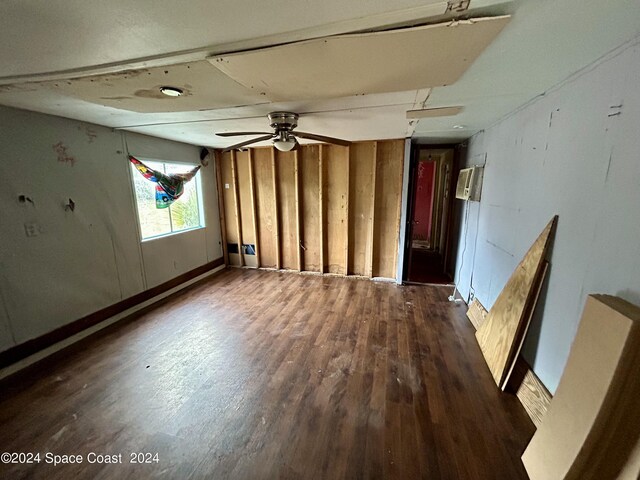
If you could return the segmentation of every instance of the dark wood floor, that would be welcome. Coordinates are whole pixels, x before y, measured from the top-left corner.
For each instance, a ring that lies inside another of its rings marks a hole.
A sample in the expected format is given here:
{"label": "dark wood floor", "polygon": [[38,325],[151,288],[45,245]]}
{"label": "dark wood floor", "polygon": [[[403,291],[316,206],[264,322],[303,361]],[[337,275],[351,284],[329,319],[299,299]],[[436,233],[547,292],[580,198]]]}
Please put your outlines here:
{"label": "dark wood floor", "polygon": [[451,284],[451,279],[449,275],[445,273],[444,262],[443,255],[437,252],[414,248],[411,252],[411,259],[409,267],[409,281],[419,283],[442,284]]}
{"label": "dark wood floor", "polygon": [[[519,458],[534,428],[515,397],[498,392],[484,361],[462,307],[446,302],[450,289],[421,286],[402,287],[363,280],[306,276],[296,274],[230,269],[172,298],[133,322],[114,326],[15,380],[3,383],[0,401],[1,452],[41,452],[41,464],[0,466],[1,478],[81,479],[85,478],[336,479],[527,479]],[[44,453],[83,455],[83,464],[51,466],[45,463]],[[122,454],[123,465],[88,464],[88,453]],[[144,465],[128,464],[130,452],[158,453],[158,462]]]}

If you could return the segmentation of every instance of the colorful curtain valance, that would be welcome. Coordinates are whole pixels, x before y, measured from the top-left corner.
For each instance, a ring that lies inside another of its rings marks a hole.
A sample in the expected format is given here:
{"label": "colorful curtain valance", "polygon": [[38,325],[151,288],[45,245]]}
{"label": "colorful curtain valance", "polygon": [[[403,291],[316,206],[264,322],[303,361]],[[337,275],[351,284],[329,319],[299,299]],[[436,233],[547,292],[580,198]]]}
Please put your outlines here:
{"label": "colorful curtain valance", "polygon": [[133,156],[129,156],[129,160],[134,164],[136,168],[146,179],[156,183],[156,208],[166,208],[183,194],[184,190],[184,184],[192,179],[201,167],[199,165],[186,173],[172,174],[166,174],[148,167]]}

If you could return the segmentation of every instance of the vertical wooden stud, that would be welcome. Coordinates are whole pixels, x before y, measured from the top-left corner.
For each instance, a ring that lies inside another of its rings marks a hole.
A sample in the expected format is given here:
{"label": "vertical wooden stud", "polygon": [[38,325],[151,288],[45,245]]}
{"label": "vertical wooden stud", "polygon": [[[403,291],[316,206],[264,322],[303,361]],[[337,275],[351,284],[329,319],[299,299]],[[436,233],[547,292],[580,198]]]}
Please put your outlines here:
{"label": "vertical wooden stud", "polygon": [[373,268],[375,244],[374,232],[375,218],[376,182],[377,158],[378,142],[374,142],[374,147],[372,161],[372,188],[371,195],[370,218],[368,241],[368,251],[369,255],[367,267],[367,276],[371,278],[373,275]]}
{"label": "vertical wooden stud", "polygon": [[[394,226],[395,230],[395,235],[396,243],[400,235],[402,204],[401,195],[399,195],[397,200],[396,211],[396,225]],[[394,248],[394,259],[393,263],[395,272],[397,270],[398,254],[398,248]],[[405,159],[403,154],[401,161],[399,170],[402,172],[404,168],[404,163]],[[401,175],[400,180],[399,188],[399,192],[402,192],[402,185],[403,179]]]}
{"label": "vertical wooden stud", "polygon": [[297,252],[298,270],[303,271],[303,254],[301,246],[302,239],[301,226],[302,223],[301,218],[300,197],[299,178],[299,146],[294,152],[294,168],[295,190],[295,207],[296,217],[295,221],[296,227],[296,240]]}
{"label": "vertical wooden stud", "polygon": [[323,176],[323,167],[324,145],[320,143],[319,148],[319,221],[319,230],[320,252],[320,274],[324,273],[325,256],[324,247],[325,243],[324,238],[324,219],[323,196],[324,183]]}
{"label": "vertical wooden stud", "polygon": [[348,153],[347,152],[346,173],[347,178],[346,181],[345,204],[345,212],[344,233],[345,237],[344,252],[344,275],[348,277],[349,271],[348,272],[349,262],[349,191],[350,187],[349,183],[350,167],[350,149],[351,148],[347,147]]}
{"label": "vertical wooden stud", "polygon": [[260,251],[258,229],[258,221],[256,203],[255,185],[253,159],[253,149],[249,149],[248,153],[249,171],[250,192],[251,200],[251,205],[253,220],[253,226],[255,246],[255,253],[256,257],[257,267],[261,267],[260,260]]}
{"label": "vertical wooden stud", "polygon": [[280,233],[279,219],[278,196],[278,190],[277,186],[278,184],[276,164],[276,152],[275,147],[271,147],[272,172],[273,180],[274,204],[274,210],[275,214],[274,223],[275,230],[276,256],[276,267],[278,270],[281,269],[281,256]]}
{"label": "vertical wooden stud", "polygon": [[214,150],[214,156],[215,164],[218,199],[219,216],[220,220],[221,238],[223,252],[224,262],[227,267],[229,264],[229,259],[227,245],[225,210],[223,188],[222,182],[221,165],[222,161],[220,152],[218,150]]}
{"label": "vertical wooden stud", "polygon": [[240,216],[239,191],[238,183],[237,178],[237,173],[236,154],[235,150],[231,150],[231,165],[233,185],[233,192],[235,203],[235,219],[237,231],[238,239],[239,256],[240,262],[240,266],[245,266],[242,243],[243,245],[242,235],[241,220]]}

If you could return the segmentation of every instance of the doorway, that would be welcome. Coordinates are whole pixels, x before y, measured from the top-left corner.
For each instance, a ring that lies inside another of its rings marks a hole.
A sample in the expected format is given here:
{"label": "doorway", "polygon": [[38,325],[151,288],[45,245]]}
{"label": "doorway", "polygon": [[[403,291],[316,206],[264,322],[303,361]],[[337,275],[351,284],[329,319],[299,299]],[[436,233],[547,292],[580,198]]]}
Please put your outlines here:
{"label": "doorway", "polygon": [[452,280],[452,273],[448,271],[448,261],[453,190],[453,176],[456,160],[456,149],[452,146],[440,147],[416,146],[413,151],[410,177],[407,225],[408,229],[405,256],[406,261],[404,281],[412,283],[450,284]]}

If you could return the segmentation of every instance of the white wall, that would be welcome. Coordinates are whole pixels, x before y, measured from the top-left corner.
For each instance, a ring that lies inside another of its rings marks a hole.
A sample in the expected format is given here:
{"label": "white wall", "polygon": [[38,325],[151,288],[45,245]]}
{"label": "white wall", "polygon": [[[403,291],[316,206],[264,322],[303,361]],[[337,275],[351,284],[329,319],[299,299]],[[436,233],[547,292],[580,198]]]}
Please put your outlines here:
{"label": "white wall", "polygon": [[[189,234],[157,239],[147,245],[140,241],[130,171],[125,144],[133,154],[163,160],[199,163],[198,147],[132,134],[126,134],[103,127],[46,115],[0,107],[0,177],[2,184],[0,191],[0,298],[0,351],[33,338],[165,281],[222,255],[220,236],[214,166],[212,162],[201,170],[206,212],[206,228]],[[24,223],[36,223],[40,235],[27,237]],[[69,161],[61,161],[54,145],[63,145]],[[75,211],[66,211],[64,206],[70,197],[75,203]],[[18,202],[18,195],[27,195],[35,204]]]}
{"label": "white wall", "polygon": [[590,293],[610,293],[640,305],[640,88],[640,40],[636,39],[572,77],[526,106],[470,140],[466,164],[486,164],[482,201],[465,206],[467,215],[462,226],[455,281],[464,298],[473,293],[489,309],[514,269],[537,236],[554,214],[559,216],[547,285],[525,344],[524,354],[536,373],[551,391],[555,391],[568,356],[586,297]]}

